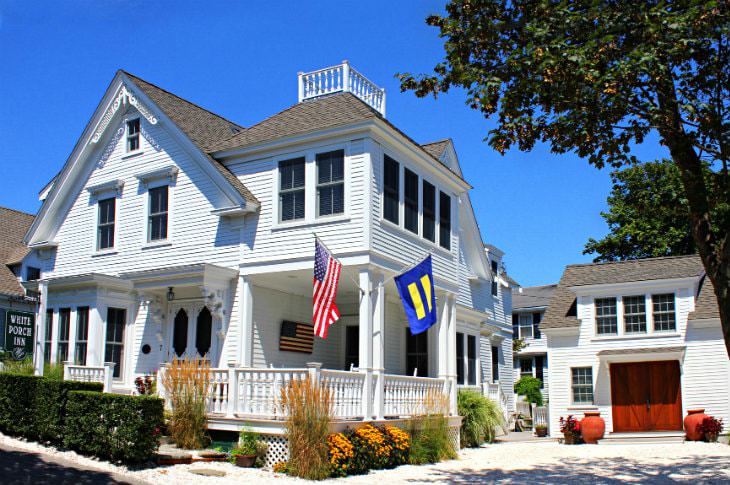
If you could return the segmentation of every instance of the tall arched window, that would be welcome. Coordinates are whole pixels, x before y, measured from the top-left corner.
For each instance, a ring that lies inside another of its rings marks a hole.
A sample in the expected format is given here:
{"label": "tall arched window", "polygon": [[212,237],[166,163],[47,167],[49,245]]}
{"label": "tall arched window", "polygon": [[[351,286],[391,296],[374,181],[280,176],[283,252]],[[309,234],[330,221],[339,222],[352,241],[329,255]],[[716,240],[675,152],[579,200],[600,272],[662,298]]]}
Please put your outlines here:
{"label": "tall arched window", "polygon": [[212,321],[212,317],[208,308],[204,307],[197,316],[196,339],[196,348],[199,355],[203,357],[208,353],[211,347]]}
{"label": "tall arched window", "polygon": [[175,316],[173,334],[173,348],[175,353],[178,357],[182,357],[187,348],[188,324],[188,314],[181,308]]}

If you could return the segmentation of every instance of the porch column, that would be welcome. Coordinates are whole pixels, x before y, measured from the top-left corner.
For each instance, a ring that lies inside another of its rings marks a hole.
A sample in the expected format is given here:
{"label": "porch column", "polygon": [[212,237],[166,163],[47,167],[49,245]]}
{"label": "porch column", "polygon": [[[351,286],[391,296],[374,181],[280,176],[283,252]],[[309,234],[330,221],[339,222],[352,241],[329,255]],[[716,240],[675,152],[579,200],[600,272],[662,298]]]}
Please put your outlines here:
{"label": "porch column", "polygon": [[94,366],[102,366],[104,357],[104,344],[103,340],[105,335],[104,322],[100,311],[97,304],[89,309],[89,315],[87,361],[87,365]]}
{"label": "porch column", "polygon": [[245,367],[253,367],[253,340],[254,336],[253,327],[253,286],[250,280],[242,274],[239,278],[239,319],[240,333],[238,351],[238,361],[240,366]]}
{"label": "porch column", "polygon": [[372,381],[373,335],[372,290],[371,285],[372,277],[370,269],[364,268],[359,271],[360,302],[359,307],[359,371],[365,374],[364,385],[362,396],[362,413],[365,420],[372,420],[373,412],[373,390]]}
{"label": "porch column", "polygon": [[448,349],[447,353],[450,385],[449,389],[450,415],[458,415],[457,404],[457,383],[456,360],[456,319],[455,296],[451,293],[447,298],[447,302],[449,318],[448,337]]}
{"label": "porch column", "polygon": [[374,289],[373,308],[373,364],[374,394],[373,398],[374,406],[373,412],[376,420],[384,419],[384,375],[385,374],[384,363],[385,303],[385,296],[384,277],[383,273],[377,272],[374,276],[373,283]]}
{"label": "porch column", "polygon": [[40,280],[38,285],[39,297],[39,301],[35,324],[36,328],[35,336],[35,347],[33,359],[34,363],[34,371],[35,375],[43,375],[44,361],[45,332],[46,326],[45,324],[46,318],[48,291],[47,283]]}

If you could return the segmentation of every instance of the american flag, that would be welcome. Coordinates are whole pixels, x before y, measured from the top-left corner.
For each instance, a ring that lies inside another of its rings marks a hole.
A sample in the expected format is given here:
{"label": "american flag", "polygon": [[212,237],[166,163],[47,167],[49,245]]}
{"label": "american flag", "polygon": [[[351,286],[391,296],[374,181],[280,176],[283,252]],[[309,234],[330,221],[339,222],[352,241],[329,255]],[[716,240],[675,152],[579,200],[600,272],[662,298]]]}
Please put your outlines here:
{"label": "american flag", "polygon": [[334,258],[319,240],[315,238],[315,257],[313,287],[313,311],[314,333],[321,338],[326,338],[329,326],[340,318],[340,314],[335,302],[342,264]]}

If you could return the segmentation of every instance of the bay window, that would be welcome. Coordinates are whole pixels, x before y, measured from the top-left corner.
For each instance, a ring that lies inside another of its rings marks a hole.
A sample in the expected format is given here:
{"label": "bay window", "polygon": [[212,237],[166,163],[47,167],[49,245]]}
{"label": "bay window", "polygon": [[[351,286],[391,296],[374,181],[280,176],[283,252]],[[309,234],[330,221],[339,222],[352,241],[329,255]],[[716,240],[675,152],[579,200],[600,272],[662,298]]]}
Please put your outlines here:
{"label": "bay window", "polygon": [[400,189],[400,164],[386,155],[384,159],[383,194],[383,217],[387,220],[395,224],[399,224],[399,211]]}
{"label": "bay window", "polygon": [[443,192],[440,192],[439,227],[439,243],[441,247],[447,250],[451,250],[451,197],[447,194]]}
{"label": "bay window", "polygon": [[404,227],[411,232],[418,234],[418,219],[419,209],[418,192],[419,180],[418,175],[406,168],[404,171]]}
{"label": "bay window", "polygon": [[[344,150],[337,150],[329,152],[316,154],[317,180],[317,216],[325,216],[344,213]],[[304,207],[302,203],[302,212]]]}
{"label": "bay window", "polygon": [[422,233],[424,238],[434,243],[436,235],[435,230],[436,225],[435,221],[436,213],[436,195],[435,186],[424,180],[422,186],[423,196],[422,194],[423,204],[423,226]]}

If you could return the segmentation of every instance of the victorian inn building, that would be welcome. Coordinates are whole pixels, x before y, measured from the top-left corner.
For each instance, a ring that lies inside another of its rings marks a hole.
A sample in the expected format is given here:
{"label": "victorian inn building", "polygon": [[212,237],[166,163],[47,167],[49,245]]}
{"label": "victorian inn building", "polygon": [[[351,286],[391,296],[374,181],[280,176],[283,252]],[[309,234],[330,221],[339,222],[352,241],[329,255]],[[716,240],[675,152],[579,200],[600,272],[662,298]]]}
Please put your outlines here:
{"label": "victorian inn building", "polygon": [[[385,118],[385,92],[344,62],[338,66],[298,75],[298,103],[252,126],[242,127],[127,72],[118,71],[62,169],[41,193],[42,207],[27,233],[28,264],[40,268],[40,278],[25,285],[40,295],[36,324],[35,365],[40,374],[44,362],[65,362],[68,379],[101,380],[111,392],[134,393],[134,378],[158,372],[176,356],[203,356],[211,362],[213,386],[210,401],[210,428],[237,430],[245,418],[274,422],[281,412],[276,403],[281,385],[306,374],[314,375],[332,389],[337,419],[378,419],[414,415],[430,390],[442,390],[450,396],[450,414],[456,414],[456,390],[461,386],[483,389],[509,412],[512,406],[511,280],[501,271],[503,252],[483,243],[452,141],[418,144]],[[440,321],[423,334],[411,335],[392,277],[430,253]],[[343,265],[337,300],[342,317],[330,328],[327,340],[312,337],[312,280],[315,234]]]}

